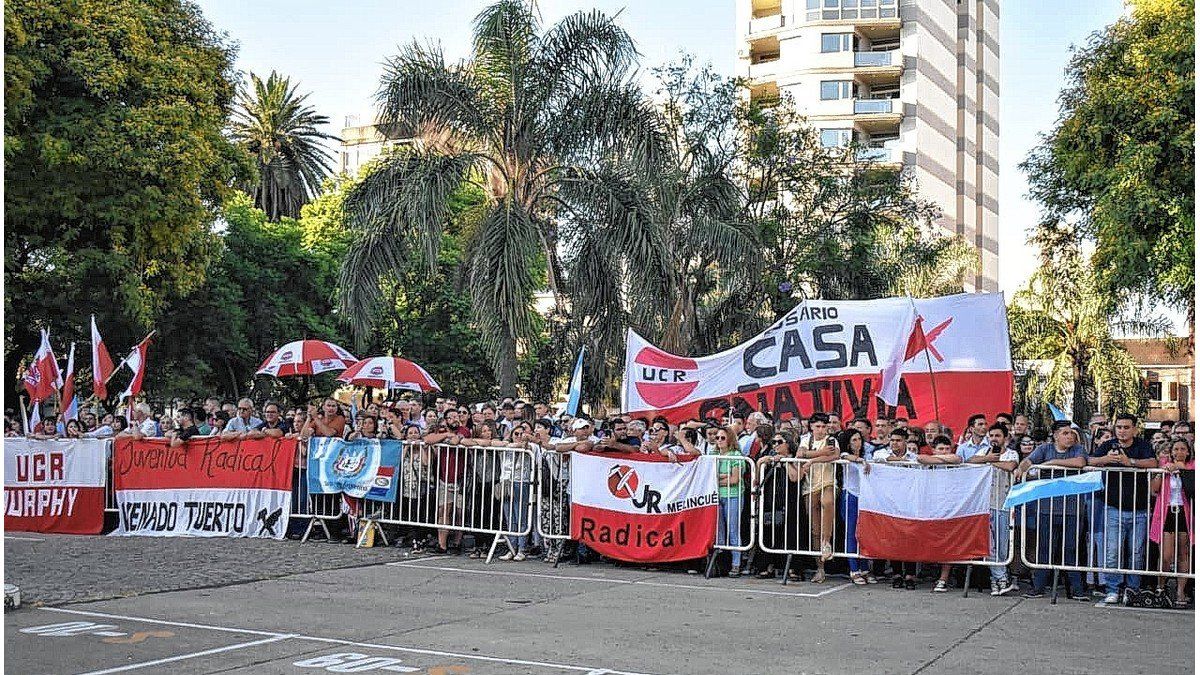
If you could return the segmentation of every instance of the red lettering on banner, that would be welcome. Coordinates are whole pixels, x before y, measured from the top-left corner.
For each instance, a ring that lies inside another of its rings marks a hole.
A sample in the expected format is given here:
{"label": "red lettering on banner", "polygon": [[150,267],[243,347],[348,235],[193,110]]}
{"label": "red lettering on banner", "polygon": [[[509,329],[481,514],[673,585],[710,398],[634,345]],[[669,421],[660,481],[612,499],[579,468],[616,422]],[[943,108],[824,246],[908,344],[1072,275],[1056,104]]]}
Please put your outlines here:
{"label": "red lettering on banner", "polygon": [[295,439],[245,439],[196,438],[173,448],[163,439],[141,439],[119,438],[113,446],[114,482],[116,490],[212,488],[291,490],[292,460],[296,455],[299,441]]}

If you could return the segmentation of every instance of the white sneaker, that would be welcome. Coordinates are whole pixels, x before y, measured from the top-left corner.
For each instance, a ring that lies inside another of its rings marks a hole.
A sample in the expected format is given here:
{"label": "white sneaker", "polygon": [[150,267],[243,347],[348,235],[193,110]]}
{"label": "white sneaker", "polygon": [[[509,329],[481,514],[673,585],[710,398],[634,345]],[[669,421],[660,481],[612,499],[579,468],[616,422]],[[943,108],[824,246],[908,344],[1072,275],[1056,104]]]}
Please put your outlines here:
{"label": "white sneaker", "polygon": [[1103,603],[1107,605],[1113,605],[1118,604],[1119,598],[1117,593],[1108,593],[1104,598]]}
{"label": "white sneaker", "polygon": [[939,579],[935,584],[932,592],[939,593],[944,593],[948,591],[947,584],[946,582]]}
{"label": "white sneaker", "polygon": [[993,595],[1002,596],[1010,592],[1019,590],[1019,585],[1007,578],[1005,578],[998,583],[998,591]]}
{"label": "white sneaker", "polygon": [[999,596],[1000,585],[998,581],[993,579],[990,583],[991,589],[990,595],[994,597]]}
{"label": "white sneaker", "polygon": [[522,561],[527,558],[527,554],[522,551],[511,557],[513,561]]}
{"label": "white sneaker", "polygon": [[511,561],[515,559],[514,555],[510,550],[497,558],[502,561]]}

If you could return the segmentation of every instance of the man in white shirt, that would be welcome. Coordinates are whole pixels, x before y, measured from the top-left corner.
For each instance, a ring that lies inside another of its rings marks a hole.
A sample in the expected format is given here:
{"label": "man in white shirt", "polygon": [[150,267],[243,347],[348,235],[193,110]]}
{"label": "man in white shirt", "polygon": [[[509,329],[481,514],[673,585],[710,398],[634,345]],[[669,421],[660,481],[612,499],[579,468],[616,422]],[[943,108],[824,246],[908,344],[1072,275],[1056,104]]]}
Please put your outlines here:
{"label": "man in white shirt", "polygon": [[985,414],[974,414],[967,419],[967,427],[963,440],[958,444],[957,453],[964,462],[968,462],[970,458],[985,452],[991,447],[988,437],[988,427]]}
{"label": "man in white shirt", "polygon": [[[1015,469],[1020,460],[1018,452],[1008,447],[1009,433],[1008,427],[1001,423],[995,423],[987,431],[986,436],[987,446],[973,449],[972,444],[965,442],[958,447],[958,454],[967,464],[991,464],[998,469],[1010,473]],[[994,503],[991,513],[993,552],[996,557],[1003,557],[1008,545],[1008,512],[1003,509],[998,509]],[[989,569],[991,577],[992,596],[1001,596],[1019,589],[1018,585],[1009,578],[1006,565],[990,565]],[[972,422],[981,416],[972,416]],[[971,434],[974,438],[974,424]]]}
{"label": "man in white shirt", "polygon": [[131,416],[133,423],[122,433],[125,435],[130,435],[136,438],[149,437],[154,437],[158,435],[158,427],[152,416],[152,410],[148,403],[142,402],[135,405],[131,412]]}
{"label": "man in white shirt", "polygon": [[243,436],[248,432],[256,430],[262,426],[263,421],[253,415],[254,409],[253,402],[248,398],[242,398],[237,405],[237,415],[229,421],[222,435],[225,438],[234,438]]}

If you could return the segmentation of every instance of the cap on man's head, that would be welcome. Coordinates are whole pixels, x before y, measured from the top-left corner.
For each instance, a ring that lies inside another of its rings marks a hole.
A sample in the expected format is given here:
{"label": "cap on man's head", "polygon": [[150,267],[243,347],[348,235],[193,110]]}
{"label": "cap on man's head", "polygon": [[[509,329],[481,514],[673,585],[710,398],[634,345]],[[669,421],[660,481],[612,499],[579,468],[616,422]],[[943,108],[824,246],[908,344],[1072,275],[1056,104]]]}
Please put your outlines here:
{"label": "cap on man's head", "polygon": [[589,420],[582,418],[578,418],[572,423],[571,428],[574,431],[583,429],[591,426],[591,422]]}

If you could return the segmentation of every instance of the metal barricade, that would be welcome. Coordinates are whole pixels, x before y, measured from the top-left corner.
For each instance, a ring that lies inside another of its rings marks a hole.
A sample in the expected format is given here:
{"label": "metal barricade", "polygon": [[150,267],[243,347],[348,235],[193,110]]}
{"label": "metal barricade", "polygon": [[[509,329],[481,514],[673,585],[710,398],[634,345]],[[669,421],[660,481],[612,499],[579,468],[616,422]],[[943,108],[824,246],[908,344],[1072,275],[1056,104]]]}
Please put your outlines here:
{"label": "metal barricade", "polygon": [[[787,556],[783,563],[783,583],[787,583],[792,556],[800,555],[831,559],[867,560],[859,553],[857,534],[858,498],[856,491],[847,488],[857,483],[857,474],[849,474],[862,468],[857,463],[841,459],[831,462],[816,462],[796,457],[765,460],[758,468],[759,491],[757,517],[757,537],[761,552],[773,556]],[[1010,473],[994,467],[988,467],[991,472],[989,499],[991,529],[989,555],[981,559],[943,561],[935,564],[1006,566],[1014,560],[1013,521],[1011,511],[1002,508],[1012,481]],[[982,470],[977,465],[894,462],[888,464],[919,470]],[[850,563],[851,572],[860,567],[857,563]]]}
{"label": "metal barricade", "polygon": [[557,565],[563,555],[565,543],[571,538],[570,525],[570,464],[572,453],[568,451],[543,450],[540,454],[536,493],[537,503],[537,532],[544,541],[548,561]]}
{"label": "metal barricade", "polygon": [[[1054,573],[1053,587],[1056,594],[1058,573],[1067,572],[1069,582],[1077,593],[1083,585],[1083,573],[1095,574],[1111,594],[1123,586],[1128,590],[1140,590],[1143,576],[1165,579],[1196,579],[1192,550],[1194,545],[1188,532],[1195,515],[1186,511],[1188,501],[1183,495],[1182,477],[1160,469],[1121,467],[1086,467],[1082,469],[1051,465],[1037,465],[1030,469],[1024,480],[1052,479],[1083,472],[1102,474],[1102,489],[1090,493],[1046,498],[1018,507],[1023,527],[1021,561],[1036,573],[1041,569],[1043,586],[1047,573]],[[1177,599],[1161,595],[1157,598],[1149,596],[1134,600],[1136,604],[1161,602],[1163,597],[1172,602]]]}
{"label": "metal barricade", "polygon": [[489,563],[502,540],[514,554],[524,550],[533,528],[536,479],[536,457],[534,451],[524,448],[411,443],[406,443],[401,460],[397,502],[388,503],[368,502],[368,519],[377,523],[427,528],[450,532],[466,532],[492,537],[487,557]]}
{"label": "metal barricade", "polygon": [[705,463],[716,474],[718,486],[718,514],[714,544],[706,565],[705,577],[712,577],[718,551],[729,551],[731,555],[731,570],[740,568],[743,553],[750,552],[755,548],[757,530],[753,522],[760,516],[756,506],[758,495],[758,476],[753,459],[740,455],[703,455],[694,460]]}

